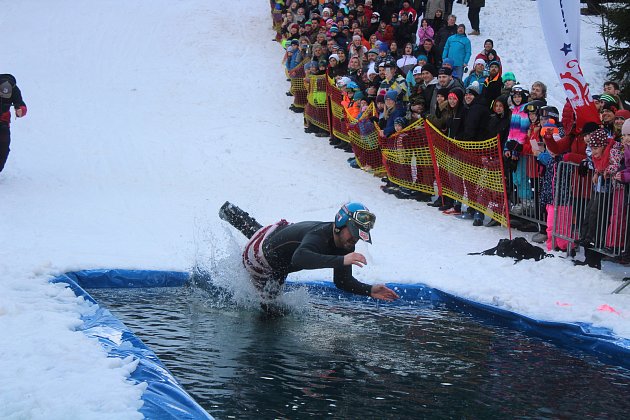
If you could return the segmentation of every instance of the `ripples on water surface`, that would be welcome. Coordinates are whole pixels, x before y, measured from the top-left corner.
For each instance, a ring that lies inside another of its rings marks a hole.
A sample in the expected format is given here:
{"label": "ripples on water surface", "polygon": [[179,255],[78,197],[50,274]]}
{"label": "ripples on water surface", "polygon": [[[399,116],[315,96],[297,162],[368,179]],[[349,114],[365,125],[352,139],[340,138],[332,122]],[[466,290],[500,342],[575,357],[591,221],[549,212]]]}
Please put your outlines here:
{"label": "ripples on water surface", "polygon": [[257,309],[236,304],[217,290],[184,288],[123,289],[92,289],[90,294],[135,332],[160,358],[193,397],[215,418],[306,418],[321,417],[382,419],[389,418],[575,418],[592,417],[606,419],[627,418],[630,411],[630,372],[625,369],[601,364],[592,356],[566,350],[511,330],[482,323],[463,314],[424,306],[396,306],[348,301],[303,290],[293,291],[296,297],[291,312],[283,318],[265,319]]}

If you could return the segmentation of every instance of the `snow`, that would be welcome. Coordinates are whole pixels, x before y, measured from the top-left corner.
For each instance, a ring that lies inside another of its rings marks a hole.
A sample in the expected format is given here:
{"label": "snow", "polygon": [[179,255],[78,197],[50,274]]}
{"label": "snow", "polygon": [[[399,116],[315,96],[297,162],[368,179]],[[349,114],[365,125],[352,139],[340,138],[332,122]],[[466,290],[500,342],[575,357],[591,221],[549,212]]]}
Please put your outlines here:
{"label": "snow", "polygon": [[[0,347],[0,418],[29,418],[138,419],[144,385],[133,385],[125,380],[135,366],[132,360],[109,359],[99,345],[76,330],[82,316],[95,308],[59,285],[47,283],[52,276],[79,269],[107,268],[190,270],[194,265],[211,265],[213,257],[227,254],[233,259],[243,240],[215,216],[220,205],[227,199],[251,212],[262,224],[279,220],[331,220],[339,205],[350,200],[364,201],[378,216],[373,246],[358,245],[370,264],[354,273],[365,282],[420,282],[468,298],[546,320],[589,322],[630,338],[630,300],[628,294],[611,295],[626,269],[607,264],[603,272],[576,266],[561,257],[535,262],[466,255],[492,246],[508,232],[501,228],[478,228],[437,212],[423,203],[400,201],[379,191],[380,180],[346,165],[347,155],[328,146],[327,141],[302,132],[302,115],[288,112],[287,84],[280,63],[281,49],[272,39],[268,2],[243,0],[233,12],[201,0],[134,2],[115,0],[90,2],[60,1],[7,2],[3,7],[3,71],[15,74],[29,108],[27,117],[12,122],[12,151],[4,172],[0,173],[0,331],[4,332]],[[535,2],[488,0],[481,14],[481,36],[472,37],[473,52],[479,52],[488,33],[507,70],[526,86],[539,79],[548,84],[550,103],[561,107],[565,97],[548,59]],[[598,52],[597,18],[582,17],[582,67],[596,94],[606,77]],[[330,279],[329,270],[298,273],[293,279]],[[456,3],[454,13],[467,25],[466,9]],[[597,310],[606,303],[619,313]],[[230,23],[232,12],[243,24]]]}

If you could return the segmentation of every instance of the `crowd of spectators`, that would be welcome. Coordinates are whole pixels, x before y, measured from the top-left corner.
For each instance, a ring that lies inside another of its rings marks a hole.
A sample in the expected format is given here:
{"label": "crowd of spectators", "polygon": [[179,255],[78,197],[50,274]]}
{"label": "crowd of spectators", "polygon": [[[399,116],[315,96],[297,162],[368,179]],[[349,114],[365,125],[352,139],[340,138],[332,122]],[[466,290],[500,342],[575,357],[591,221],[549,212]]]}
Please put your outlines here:
{"label": "crowd of spectators", "polygon": [[[541,167],[551,167],[561,161],[572,162],[589,168],[604,178],[627,182],[619,173],[624,173],[622,126],[630,116],[627,103],[621,98],[619,85],[613,81],[605,82],[600,95],[593,97],[601,116],[601,122],[577,129],[576,119],[568,100],[561,110],[546,103],[547,86],[539,80],[528,86],[520,84],[514,73],[504,70],[501,58],[492,39],[486,39],[482,51],[472,51],[468,35],[479,35],[478,9],[476,25],[470,33],[452,12],[452,1],[432,0],[416,2],[393,0],[295,0],[285,4],[276,2],[274,7],[282,12],[282,22],[279,36],[287,49],[286,67],[289,72],[304,61],[306,75],[327,75],[344,91],[346,108],[356,117],[374,102],[378,114],[374,119],[380,136],[388,136],[421,118],[429,121],[450,139],[473,141],[499,136],[507,174],[516,171],[522,156],[533,156]],[[402,198],[423,201],[443,212],[471,218],[476,226],[483,225],[483,215],[477,211],[462,212],[461,205],[446,196],[432,201],[430,195],[393,185],[385,179],[382,190]],[[540,196],[535,202],[543,220],[549,203],[550,179],[537,177],[523,185],[510,178],[509,188],[532,190]],[[600,164],[592,151],[599,146],[605,132],[605,156],[609,165]],[[332,136],[329,142],[335,147],[349,149],[347,144]],[[548,232],[541,227],[538,238],[541,243],[548,238]],[[305,131],[318,132],[317,127],[307,127]],[[517,198],[511,205],[522,205]],[[469,0],[468,6],[480,4]],[[492,220],[486,226],[497,225]]]}

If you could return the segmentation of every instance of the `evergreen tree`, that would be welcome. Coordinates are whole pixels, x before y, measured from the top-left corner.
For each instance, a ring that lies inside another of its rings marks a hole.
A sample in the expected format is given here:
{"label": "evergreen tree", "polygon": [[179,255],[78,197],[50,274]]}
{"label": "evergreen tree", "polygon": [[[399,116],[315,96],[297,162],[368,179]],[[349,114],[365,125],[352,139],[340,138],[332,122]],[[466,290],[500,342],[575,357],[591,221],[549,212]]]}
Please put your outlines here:
{"label": "evergreen tree", "polygon": [[617,3],[610,3],[603,13],[602,20],[601,33],[604,39],[604,47],[599,49],[600,53],[606,58],[609,64],[608,68],[610,78],[620,82],[623,86],[623,95],[625,99],[630,99],[630,2],[625,1]]}

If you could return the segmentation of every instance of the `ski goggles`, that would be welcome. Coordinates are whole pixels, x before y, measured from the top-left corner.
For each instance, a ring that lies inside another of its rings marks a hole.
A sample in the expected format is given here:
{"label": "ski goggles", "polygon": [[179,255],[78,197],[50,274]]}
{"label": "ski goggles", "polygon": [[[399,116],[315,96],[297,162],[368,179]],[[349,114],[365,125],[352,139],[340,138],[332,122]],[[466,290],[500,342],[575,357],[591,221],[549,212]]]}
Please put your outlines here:
{"label": "ski goggles", "polygon": [[538,105],[534,104],[528,104],[525,106],[525,110],[532,113],[535,112],[539,112],[537,111],[541,108]]}
{"label": "ski goggles", "polygon": [[374,227],[376,218],[374,214],[366,210],[360,210],[349,213],[351,219],[360,227],[366,230],[370,230]]}

